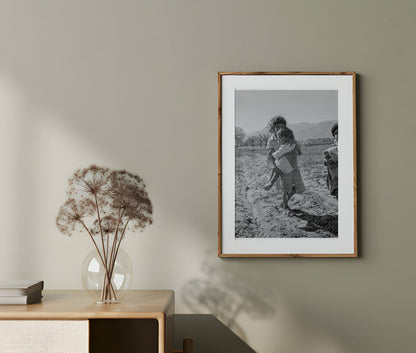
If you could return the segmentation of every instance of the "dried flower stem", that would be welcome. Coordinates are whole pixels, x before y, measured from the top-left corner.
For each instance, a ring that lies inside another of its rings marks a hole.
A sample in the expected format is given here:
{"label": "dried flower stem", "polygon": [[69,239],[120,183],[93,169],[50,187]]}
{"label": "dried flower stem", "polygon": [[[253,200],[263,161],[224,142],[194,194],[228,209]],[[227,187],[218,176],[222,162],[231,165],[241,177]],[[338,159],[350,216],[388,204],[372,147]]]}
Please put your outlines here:
{"label": "dried flower stem", "polygon": [[[100,214],[97,196],[98,195],[94,192],[95,203],[98,221],[99,225],[101,241],[102,245],[104,261],[104,265],[106,269],[107,276],[108,278],[104,278],[103,288],[102,295],[102,301],[109,298],[108,297],[108,291],[110,290],[108,287],[108,283],[106,284],[107,280],[109,282],[110,286],[111,287],[112,287],[111,282],[111,275],[109,278],[108,274],[108,268],[106,251],[104,243],[104,237],[102,228],[102,224]],[[115,294],[114,290],[113,288],[114,296]]]}
{"label": "dried flower stem", "polygon": [[115,254],[113,258],[113,260],[110,266],[111,270],[110,271],[110,275],[112,275],[114,269],[115,263],[119,250],[121,242],[124,237],[127,228],[128,222],[129,224],[130,218],[126,223],[123,229],[119,240],[117,244]]}
{"label": "dried flower stem", "polygon": [[98,202],[96,194],[94,194],[95,198],[95,203],[97,215],[99,225],[101,240],[102,241],[103,253],[105,261],[105,265],[107,266],[107,260],[105,248],[104,243],[104,237],[102,229],[102,225],[99,208]]}
{"label": "dried flower stem", "polygon": [[121,209],[119,209],[119,216],[117,222],[116,231],[115,229],[114,236],[111,250],[110,263],[110,267],[111,271],[110,270],[111,276],[114,268],[116,256],[115,251],[116,247],[115,246],[117,240],[119,229],[119,225],[120,227],[121,220],[124,215],[124,211],[121,211]]}

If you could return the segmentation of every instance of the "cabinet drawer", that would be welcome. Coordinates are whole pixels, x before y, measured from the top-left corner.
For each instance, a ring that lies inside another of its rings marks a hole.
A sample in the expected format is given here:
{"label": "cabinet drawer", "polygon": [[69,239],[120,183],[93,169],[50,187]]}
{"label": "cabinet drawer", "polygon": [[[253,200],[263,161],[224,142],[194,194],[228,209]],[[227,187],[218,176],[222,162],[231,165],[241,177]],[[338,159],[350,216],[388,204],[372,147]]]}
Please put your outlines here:
{"label": "cabinet drawer", "polygon": [[88,320],[76,320],[72,321],[54,320],[0,320],[0,352],[5,353],[88,353],[88,345],[89,325]]}

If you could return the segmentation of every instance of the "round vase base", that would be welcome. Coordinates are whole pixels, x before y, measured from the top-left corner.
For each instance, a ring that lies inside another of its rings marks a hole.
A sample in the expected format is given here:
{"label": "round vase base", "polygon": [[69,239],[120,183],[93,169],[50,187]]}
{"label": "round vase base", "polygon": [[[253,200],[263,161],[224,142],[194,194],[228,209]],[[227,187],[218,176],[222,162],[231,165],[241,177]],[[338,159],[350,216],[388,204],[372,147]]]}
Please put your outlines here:
{"label": "round vase base", "polygon": [[113,304],[119,304],[120,302],[120,300],[106,300],[102,301],[97,301],[96,304],[98,305]]}

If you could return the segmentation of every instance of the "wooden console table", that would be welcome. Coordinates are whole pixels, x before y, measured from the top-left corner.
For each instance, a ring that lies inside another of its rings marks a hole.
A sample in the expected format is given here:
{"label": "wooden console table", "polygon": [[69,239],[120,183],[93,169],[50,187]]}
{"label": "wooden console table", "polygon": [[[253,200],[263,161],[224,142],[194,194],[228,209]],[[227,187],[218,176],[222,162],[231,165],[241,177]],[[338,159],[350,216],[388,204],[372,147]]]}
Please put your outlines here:
{"label": "wooden console table", "polygon": [[[45,352],[86,352],[95,353],[116,352],[169,353],[173,352],[174,330],[174,292],[169,290],[130,290],[120,304],[106,304],[98,306],[82,291],[43,291],[42,303],[29,305],[0,305],[0,352],[32,352],[41,353],[43,348]],[[54,343],[59,350],[54,350]],[[72,343],[73,347],[66,347]]]}

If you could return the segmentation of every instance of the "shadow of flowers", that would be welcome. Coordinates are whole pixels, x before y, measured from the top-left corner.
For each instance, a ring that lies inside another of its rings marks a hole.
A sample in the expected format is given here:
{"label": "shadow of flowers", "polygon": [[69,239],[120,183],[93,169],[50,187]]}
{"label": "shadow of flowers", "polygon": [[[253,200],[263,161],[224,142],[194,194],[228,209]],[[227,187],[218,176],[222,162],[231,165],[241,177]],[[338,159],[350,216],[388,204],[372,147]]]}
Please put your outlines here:
{"label": "shadow of flowers", "polygon": [[185,283],[182,289],[182,297],[184,302],[193,313],[207,313],[212,314],[216,317],[231,330],[244,340],[246,339],[246,335],[238,322],[239,316],[244,313],[249,315],[252,319],[259,319],[271,316],[275,313],[277,306],[277,301],[275,296],[270,289],[264,287],[264,282],[256,279],[244,272],[240,262],[211,261],[205,260],[202,265],[202,271],[205,276],[204,278],[193,279]]}

